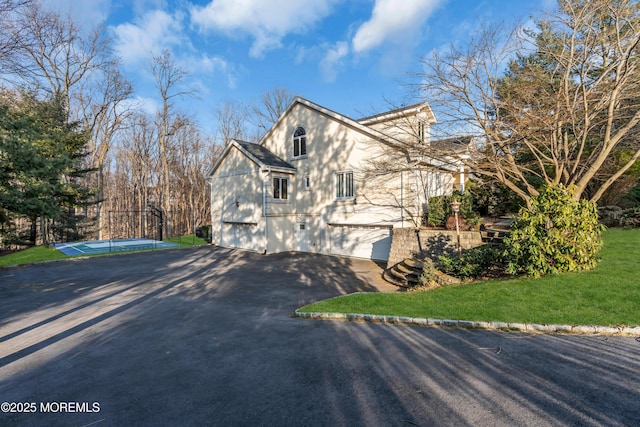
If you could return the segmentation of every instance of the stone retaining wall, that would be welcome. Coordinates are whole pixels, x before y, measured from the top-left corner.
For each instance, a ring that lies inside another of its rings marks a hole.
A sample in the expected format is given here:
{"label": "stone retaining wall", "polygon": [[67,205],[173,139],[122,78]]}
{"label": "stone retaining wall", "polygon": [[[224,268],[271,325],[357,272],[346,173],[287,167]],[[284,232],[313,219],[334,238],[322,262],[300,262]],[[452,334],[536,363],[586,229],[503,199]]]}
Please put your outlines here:
{"label": "stone retaining wall", "polygon": [[[413,256],[435,258],[439,255],[446,253],[455,253],[457,249],[457,238],[456,231],[407,228],[394,228],[392,234],[392,242],[387,267],[390,268],[405,259]],[[460,231],[460,241],[462,249],[467,249],[479,246],[483,244],[480,231]]]}

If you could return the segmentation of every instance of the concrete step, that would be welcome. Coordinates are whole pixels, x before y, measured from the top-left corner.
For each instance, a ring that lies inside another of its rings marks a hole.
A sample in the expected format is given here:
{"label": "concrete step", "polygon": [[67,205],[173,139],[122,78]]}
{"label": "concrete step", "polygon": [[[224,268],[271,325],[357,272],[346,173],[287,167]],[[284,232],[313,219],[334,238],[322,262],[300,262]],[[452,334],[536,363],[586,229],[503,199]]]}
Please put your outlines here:
{"label": "concrete step", "polygon": [[409,284],[406,280],[402,279],[402,280],[397,278],[390,273],[391,270],[385,270],[382,275],[383,279],[387,281],[389,283],[402,288],[410,288]]}
{"label": "concrete step", "polygon": [[422,270],[420,267],[420,269],[413,267],[409,266],[403,262],[394,266],[394,270],[395,269],[405,274],[417,274],[419,275]]}
{"label": "concrete step", "polygon": [[395,268],[393,268],[388,272],[397,280],[409,282],[416,282],[419,275],[414,273],[405,273],[401,271],[399,271]]}
{"label": "concrete step", "polygon": [[423,262],[419,260],[412,258],[408,258],[404,260],[403,259],[402,263],[411,268],[417,268],[421,270],[422,270],[423,266]]}

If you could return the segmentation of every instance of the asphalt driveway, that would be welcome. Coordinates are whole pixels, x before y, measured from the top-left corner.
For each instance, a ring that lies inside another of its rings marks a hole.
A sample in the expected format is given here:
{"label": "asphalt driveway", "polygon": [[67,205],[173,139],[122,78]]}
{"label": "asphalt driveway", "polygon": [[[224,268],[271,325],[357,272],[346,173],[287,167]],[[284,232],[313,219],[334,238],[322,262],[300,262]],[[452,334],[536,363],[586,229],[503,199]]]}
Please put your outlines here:
{"label": "asphalt driveway", "polygon": [[59,262],[0,271],[0,403],[0,425],[228,425],[410,426],[419,425],[636,425],[640,417],[640,342],[631,337],[532,335],[473,330],[440,329],[358,323],[302,320],[289,316],[297,307],[319,299],[355,291],[393,290],[379,278],[380,268],[371,262],[307,254],[261,254],[207,247]]}

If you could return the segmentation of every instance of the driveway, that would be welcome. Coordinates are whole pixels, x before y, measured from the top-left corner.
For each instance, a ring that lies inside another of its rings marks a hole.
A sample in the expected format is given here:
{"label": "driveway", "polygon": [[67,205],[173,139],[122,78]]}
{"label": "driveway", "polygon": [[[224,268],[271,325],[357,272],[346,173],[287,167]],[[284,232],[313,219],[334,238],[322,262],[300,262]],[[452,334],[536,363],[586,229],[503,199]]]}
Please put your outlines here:
{"label": "driveway", "polygon": [[8,410],[34,410],[30,413],[0,412],[0,425],[101,425],[247,425],[391,426],[468,425],[636,425],[640,417],[640,343],[635,338],[513,334],[488,331],[426,328],[360,323],[301,320],[289,316],[293,309],[316,300],[355,291],[391,290],[379,279],[380,268],[369,261],[305,254],[264,255],[211,247],[203,247],[51,263],[0,271],[0,402],[9,402]]}

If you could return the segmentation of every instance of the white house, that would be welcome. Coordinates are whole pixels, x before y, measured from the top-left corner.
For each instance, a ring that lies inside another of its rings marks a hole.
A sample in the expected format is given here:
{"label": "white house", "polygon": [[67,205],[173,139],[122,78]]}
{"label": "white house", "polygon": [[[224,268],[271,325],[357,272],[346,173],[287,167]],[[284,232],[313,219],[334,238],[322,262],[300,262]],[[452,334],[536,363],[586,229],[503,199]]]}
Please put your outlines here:
{"label": "white house", "polygon": [[423,144],[430,144],[430,128],[436,119],[427,103],[419,104],[359,120],[355,120],[301,98],[297,97],[258,144],[235,140],[228,144],[220,157],[207,174],[211,189],[212,243],[225,247],[242,248],[266,253],[297,251],[387,260],[390,248],[392,227],[419,226],[429,197],[451,193],[459,170],[452,159],[416,157],[406,151],[390,148],[415,137]]}

